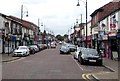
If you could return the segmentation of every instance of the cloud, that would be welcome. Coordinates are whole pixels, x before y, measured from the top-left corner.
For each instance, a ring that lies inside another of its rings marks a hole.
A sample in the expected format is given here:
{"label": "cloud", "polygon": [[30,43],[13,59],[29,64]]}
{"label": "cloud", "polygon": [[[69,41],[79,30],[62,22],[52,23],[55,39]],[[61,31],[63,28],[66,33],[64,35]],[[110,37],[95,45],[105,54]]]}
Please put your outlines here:
{"label": "cloud", "polygon": [[[43,23],[49,30],[53,30],[56,34],[59,33],[63,34],[67,32],[70,27],[74,25],[73,24],[77,21],[75,20],[78,19],[80,23],[80,16],[82,13],[83,17],[83,22],[85,22],[85,13],[86,13],[85,9],[85,5],[81,0],[80,3],[80,7],[76,6],[78,0],[21,0],[23,1],[19,0],[2,0],[0,4],[0,9],[1,13],[8,15],[12,15],[15,16],[20,17],[20,12],[22,3],[24,6],[24,11],[26,6],[27,9],[29,14],[28,13],[29,17],[28,18],[24,16],[23,19],[30,21],[36,24],[38,24],[38,18],[40,19],[40,23],[43,22]],[[88,19],[89,21],[91,17],[89,15],[95,10],[113,0],[87,0],[88,2]],[[92,4],[95,3],[94,5]],[[82,0],[84,1],[86,0]]]}
{"label": "cloud", "polygon": [[23,0],[22,3],[31,5],[32,4],[42,4],[47,2],[47,0]]}

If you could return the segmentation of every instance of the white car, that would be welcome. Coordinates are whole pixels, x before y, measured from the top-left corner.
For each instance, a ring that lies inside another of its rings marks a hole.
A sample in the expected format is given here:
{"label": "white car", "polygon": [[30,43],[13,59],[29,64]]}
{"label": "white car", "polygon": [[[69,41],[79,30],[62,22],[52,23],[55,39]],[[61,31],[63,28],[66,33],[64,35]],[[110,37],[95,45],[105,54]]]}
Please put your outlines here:
{"label": "white car", "polygon": [[74,59],[78,60],[78,56],[80,51],[87,48],[82,47],[77,47],[77,49],[74,53]]}
{"label": "white car", "polygon": [[56,48],[56,43],[54,42],[51,43],[51,48]]}
{"label": "white car", "polygon": [[13,54],[14,52],[14,56],[27,56],[31,53],[28,52],[30,51],[28,47],[26,46],[18,46],[18,48],[14,50]]}

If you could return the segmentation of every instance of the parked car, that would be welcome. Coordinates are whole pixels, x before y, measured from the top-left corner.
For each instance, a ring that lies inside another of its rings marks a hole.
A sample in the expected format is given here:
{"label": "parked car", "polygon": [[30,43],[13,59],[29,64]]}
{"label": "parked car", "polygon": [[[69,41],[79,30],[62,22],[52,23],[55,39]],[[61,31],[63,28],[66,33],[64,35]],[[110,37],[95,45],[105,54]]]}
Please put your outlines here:
{"label": "parked car", "polygon": [[78,56],[80,51],[86,48],[82,47],[77,47],[76,52],[75,50],[73,57],[74,55],[74,59],[78,60]]}
{"label": "parked car", "polygon": [[39,52],[40,50],[37,45],[29,45],[29,47],[31,47],[35,49],[35,52]]}
{"label": "parked car", "polygon": [[60,46],[62,43],[62,41],[59,41]]}
{"label": "parked car", "polygon": [[60,49],[60,54],[66,53],[67,54],[71,53],[70,52],[69,48],[67,44],[63,44]]}
{"label": "parked car", "polygon": [[94,49],[86,48],[85,50],[81,50],[79,53],[78,57],[78,61],[82,64],[89,63],[97,63],[98,65],[102,65],[102,58],[100,54],[98,53],[96,49]]}
{"label": "parked car", "polygon": [[27,56],[31,53],[28,52],[30,51],[28,47],[26,46],[18,46],[18,48],[13,51],[14,56]]}
{"label": "parked car", "polygon": [[52,48],[56,48],[56,43],[54,42],[52,42],[50,47]]}
{"label": "parked car", "polygon": [[47,50],[47,44],[43,44],[45,50],[46,48]]}
{"label": "parked car", "polygon": [[35,48],[33,47],[29,47],[30,53],[31,54],[35,54]]}
{"label": "parked car", "polygon": [[75,52],[75,51],[77,48],[75,45],[71,44],[68,43],[68,45],[70,52]]}

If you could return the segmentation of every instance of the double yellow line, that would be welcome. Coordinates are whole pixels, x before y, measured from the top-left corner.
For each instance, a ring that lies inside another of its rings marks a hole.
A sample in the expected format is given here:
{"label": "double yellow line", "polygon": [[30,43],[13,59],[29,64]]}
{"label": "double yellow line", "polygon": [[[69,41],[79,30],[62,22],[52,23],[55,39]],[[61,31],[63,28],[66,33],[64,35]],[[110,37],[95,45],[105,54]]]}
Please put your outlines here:
{"label": "double yellow line", "polygon": [[85,74],[83,74],[82,77],[84,79],[87,81],[92,81],[91,77],[90,79],[91,74],[89,73]]}
{"label": "double yellow line", "polygon": [[93,79],[89,77],[93,75],[91,74],[99,74],[100,75],[110,73],[112,72],[108,72],[100,71],[102,72],[94,73],[87,73],[82,75],[82,78],[86,80],[87,81],[93,81]]}

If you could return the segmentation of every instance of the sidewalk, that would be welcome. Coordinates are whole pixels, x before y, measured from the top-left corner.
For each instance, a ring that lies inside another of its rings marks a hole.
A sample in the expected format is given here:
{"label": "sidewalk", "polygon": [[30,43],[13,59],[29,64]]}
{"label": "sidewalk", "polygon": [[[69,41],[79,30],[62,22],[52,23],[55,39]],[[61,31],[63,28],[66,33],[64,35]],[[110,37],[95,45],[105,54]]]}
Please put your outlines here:
{"label": "sidewalk", "polygon": [[93,74],[92,75],[96,80],[101,81],[111,81],[109,80],[113,81],[111,80],[119,81],[118,78],[119,80],[118,75],[118,61],[112,60],[107,58],[103,58],[103,66],[110,70],[109,72],[105,72],[101,73]]}
{"label": "sidewalk", "polygon": [[13,57],[13,56],[12,52],[11,55],[10,53],[8,57],[8,54],[0,54],[1,57],[2,55],[2,62],[7,62],[19,59],[22,57]]}

